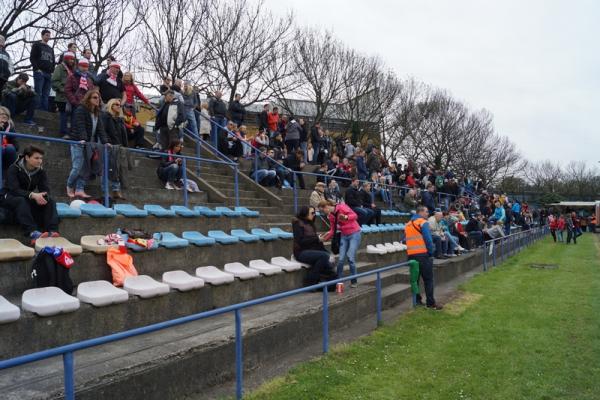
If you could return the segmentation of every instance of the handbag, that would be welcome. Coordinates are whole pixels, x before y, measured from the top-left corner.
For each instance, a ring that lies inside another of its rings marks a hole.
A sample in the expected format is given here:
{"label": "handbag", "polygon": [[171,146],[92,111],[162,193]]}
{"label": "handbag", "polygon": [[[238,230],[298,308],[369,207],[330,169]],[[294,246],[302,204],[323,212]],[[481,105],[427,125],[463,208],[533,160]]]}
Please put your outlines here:
{"label": "handbag", "polygon": [[334,228],[335,232],[331,242],[331,249],[333,254],[339,254],[340,248],[341,237],[341,233],[338,229],[338,223],[337,225],[338,219],[338,213],[335,214],[334,224]]}

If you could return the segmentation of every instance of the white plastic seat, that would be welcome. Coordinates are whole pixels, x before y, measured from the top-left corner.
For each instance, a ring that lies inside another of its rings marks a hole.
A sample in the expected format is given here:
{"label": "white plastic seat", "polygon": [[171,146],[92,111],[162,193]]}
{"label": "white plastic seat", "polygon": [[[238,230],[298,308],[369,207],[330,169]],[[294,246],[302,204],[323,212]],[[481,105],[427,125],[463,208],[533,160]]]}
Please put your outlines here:
{"label": "white plastic seat", "polygon": [[162,295],[168,294],[170,290],[169,285],[157,281],[146,275],[135,276],[127,277],[124,282],[123,287],[129,294],[137,295],[142,298],[150,298]]}
{"label": "white plastic seat", "polygon": [[271,259],[271,264],[279,267],[283,270],[288,272],[292,271],[299,270],[303,267],[302,263],[301,263],[297,261],[293,261],[289,260],[284,257],[274,257],[272,258]]}
{"label": "white plastic seat", "polygon": [[241,280],[247,280],[255,278],[260,276],[260,274],[257,270],[249,268],[238,262],[230,263],[224,265],[225,272],[233,273],[232,274]]}
{"label": "white plastic seat", "polygon": [[[300,264],[302,268],[308,269],[312,267],[310,266],[312,265],[298,261],[292,253],[290,260],[291,259],[292,262],[296,262]],[[331,254],[331,257],[335,257],[335,255]],[[331,263],[331,259],[330,257],[330,261]]]}
{"label": "white plastic seat", "polygon": [[109,248],[118,248],[118,244],[105,245],[107,244],[98,244],[99,240],[102,240],[106,237],[103,235],[85,235],[80,238],[80,243],[83,249],[90,251],[97,254],[106,254]]}
{"label": "white plastic seat", "polygon": [[386,245],[380,244],[376,244],[375,247],[382,250],[383,251],[385,252],[381,254],[384,254],[388,252],[388,249],[384,246]]}
{"label": "white plastic seat", "polygon": [[396,251],[404,251],[408,248],[407,247],[405,244],[398,242],[393,242],[394,246],[395,246],[399,249]]}
{"label": "white plastic seat", "polygon": [[388,252],[384,249],[379,248],[373,245],[367,245],[367,249],[366,249],[368,254],[376,254],[380,255],[385,254]]}
{"label": "white plastic seat", "polygon": [[36,240],[35,247],[36,252],[41,251],[44,247],[48,246],[53,247],[61,247],[73,256],[76,256],[81,254],[83,250],[82,246],[73,243],[63,237],[58,237],[54,238],[48,237],[46,238],[41,238]]}
{"label": "white plastic seat", "polygon": [[387,242],[389,243],[385,243],[384,246],[386,249],[388,253],[392,253],[397,251],[396,246],[395,246],[391,243]]}
{"label": "white plastic seat", "polygon": [[173,289],[176,289],[180,291],[188,291],[200,288],[204,286],[204,280],[200,278],[195,277],[184,271],[180,270],[170,271],[163,273],[162,277],[162,281],[167,284]]}
{"label": "white plastic seat", "polygon": [[34,258],[35,252],[33,248],[24,245],[16,239],[0,239],[0,261],[20,260],[24,260]]}
{"label": "white plastic seat", "polygon": [[77,296],[80,301],[91,304],[94,306],[99,307],[125,302],[129,299],[129,294],[124,290],[116,287],[108,281],[102,280],[98,280],[96,281],[84,282],[78,285],[77,290]]}
{"label": "white plastic seat", "polygon": [[0,296],[0,324],[12,322],[18,320],[20,317],[20,309],[15,305],[11,303],[2,296]]}
{"label": "white plastic seat", "polygon": [[272,275],[277,274],[282,272],[282,269],[280,267],[270,264],[260,258],[259,260],[251,260],[249,263],[249,268],[254,269],[265,275]]}
{"label": "white plastic seat", "polygon": [[195,272],[196,276],[204,280],[204,282],[208,283],[212,285],[220,285],[233,282],[235,279],[234,275],[230,273],[224,272],[213,266],[206,266],[204,267],[198,267]]}
{"label": "white plastic seat", "polygon": [[80,306],[80,302],[77,298],[67,294],[61,289],[57,287],[44,287],[42,288],[38,288],[26,290],[22,296],[22,309],[35,313],[41,316],[52,316],[58,314],[71,312],[77,310]]}

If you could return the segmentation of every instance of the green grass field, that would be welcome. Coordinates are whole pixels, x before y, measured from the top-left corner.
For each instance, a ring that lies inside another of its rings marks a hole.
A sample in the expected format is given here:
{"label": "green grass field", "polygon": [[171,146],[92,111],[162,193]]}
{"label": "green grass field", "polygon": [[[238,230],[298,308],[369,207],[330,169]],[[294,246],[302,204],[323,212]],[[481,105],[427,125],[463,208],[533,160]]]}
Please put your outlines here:
{"label": "green grass field", "polygon": [[[528,399],[600,399],[600,245],[591,234],[585,234],[576,246],[556,245],[548,238],[540,242],[487,273],[480,274],[461,287],[461,295],[441,312],[419,309],[405,315],[392,325],[384,326],[369,336],[352,344],[336,348],[328,355],[296,367],[286,376],[273,380],[246,397],[250,399],[341,399],[500,399],[505,400]],[[529,263],[559,264],[559,269],[533,269]]]}

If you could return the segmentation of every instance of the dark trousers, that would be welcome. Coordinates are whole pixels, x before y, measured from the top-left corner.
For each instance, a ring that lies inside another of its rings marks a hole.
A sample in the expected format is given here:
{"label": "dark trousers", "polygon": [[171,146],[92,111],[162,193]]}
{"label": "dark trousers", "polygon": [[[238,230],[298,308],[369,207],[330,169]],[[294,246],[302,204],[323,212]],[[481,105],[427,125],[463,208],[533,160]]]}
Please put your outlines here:
{"label": "dark trousers", "polygon": [[373,215],[370,223],[372,224],[375,223],[378,225],[382,224],[381,223],[381,209],[380,209],[377,207],[369,209],[373,212]]}
{"label": "dark trousers", "polygon": [[375,214],[373,210],[362,207],[356,207],[351,209],[357,214],[358,220],[359,225],[370,224]]}
{"label": "dark trousers", "polygon": [[474,241],[475,245],[475,246],[479,246],[483,245],[484,240],[483,233],[480,231],[471,231],[473,232],[468,232],[468,236]]}
{"label": "dark trousers", "polygon": [[127,132],[128,140],[133,140],[134,142],[134,146],[137,147],[143,147],[145,146],[144,135],[144,128],[141,126],[136,126],[131,129],[128,129]]}
{"label": "dark trousers", "polygon": [[165,126],[166,127],[161,127],[159,131],[159,138],[161,147],[163,151],[167,150],[171,141],[178,140],[179,138],[179,130],[175,128],[173,129],[169,129],[169,128]]}
{"label": "dark trousers", "polygon": [[33,120],[36,104],[36,96],[24,97],[18,96],[14,93],[11,93],[4,96],[4,104],[9,110],[13,118],[17,115],[23,112],[26,112],[25,121],[29,121]]}
{"label": "dark trousers", "polygon": [[296,257],[298,261],[308,264],[312,267],[308,271],[306,279],[306,286],[314,285],[320,282],[322,277],[326,280],[334,279],[336,275],[333,270],[333,268],[329,261],[330,254],[326,251],[312,250],[304,250]]}
{"label": "dark trousers", "polygon": [[[408,256],[408,260],[416,260],[419,264],[420,277],[423,282],[425,287],[426,303],[428,306],[432,306],[436,304],[434,296],[434,284],[433,263],[433,259],[427,254],[420,254],[416,255],[412,255]],[[422,298],[421,294],[417,294],[417,303],[422,303]]]}
{"label": "dark trousers", "polygon": [[289,154],[290,154],[300,147],[300,143],[299,139],[295,139],[293,140],[286,140],[285,143],[288,155]]}
{"label": "dark trousers", "polygon": [[575,229],[567,229],[567,243],[568,245],[571,241],[572,239],[574,244],[577,244],[576,240],[577,236],[574,230]]}
{"label": "dark trousers", "polygon": [[557,242],[556,231],[555,229],[550,229],[550,232],[552,236],[554,242]]}
{"label": "dark trousers", "polygon": [[23,197],[7,195],[6,199],[1,204],[13,212],[17,221],[21,226],[26,236],[36,230],[44,232],[58,232],[58,216],[54,200],[49,199],[47,204],[43,206],[39,206],[35,201],[27,199]]}
{"label": "dark trousers", "polygon": [[441,236],[433,235],[432,234],[432,238],[435,246],[435,257],[438,258],[447,253],[448,247],[447,240],[442,240]]}

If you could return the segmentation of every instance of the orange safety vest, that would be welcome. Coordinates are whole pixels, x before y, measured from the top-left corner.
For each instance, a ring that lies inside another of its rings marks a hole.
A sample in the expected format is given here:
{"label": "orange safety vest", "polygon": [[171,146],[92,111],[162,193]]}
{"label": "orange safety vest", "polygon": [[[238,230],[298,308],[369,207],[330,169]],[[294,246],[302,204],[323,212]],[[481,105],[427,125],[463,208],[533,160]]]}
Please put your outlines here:
{"label": "orange safety vest", "polygon": [[426,254],[427,250],[426,244],[421,232],[423,224],[427,222],[427,220],[423,218],[419,218],[411,221],[405,225],[405,236],[407,248],[407,255]]}

